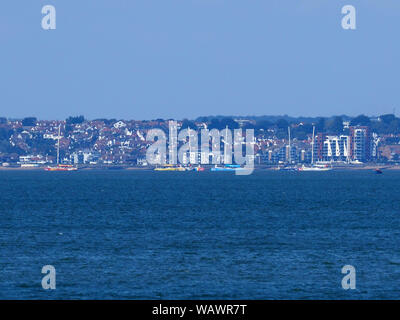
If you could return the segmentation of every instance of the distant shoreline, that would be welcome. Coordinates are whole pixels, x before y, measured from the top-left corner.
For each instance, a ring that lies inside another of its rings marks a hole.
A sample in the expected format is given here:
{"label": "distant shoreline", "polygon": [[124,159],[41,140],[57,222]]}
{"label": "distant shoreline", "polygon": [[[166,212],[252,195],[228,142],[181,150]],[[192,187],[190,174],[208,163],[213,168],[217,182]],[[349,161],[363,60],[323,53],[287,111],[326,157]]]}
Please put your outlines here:
{"label": "distant shoreline", "polygon": [[[349,171],[370,170],[374,170],[378,168],[384,170],[400,170],[400,166],[392,165],[367,165],[365,166],[355,167],[349,166],[337,167],[333,167],[333,171]],[[153,171],[154,167],[120,167],[122,168],[116,167],[83,167],[78,169],[81,171],[89,171],[93,170],[104,171],[123,171],[127,170],[134,171]],[[44,167],[6,167],[0,166],[0,171],[44,171]],[[265,166],[255,165],[255,171],[276,171],[277,166]]]}

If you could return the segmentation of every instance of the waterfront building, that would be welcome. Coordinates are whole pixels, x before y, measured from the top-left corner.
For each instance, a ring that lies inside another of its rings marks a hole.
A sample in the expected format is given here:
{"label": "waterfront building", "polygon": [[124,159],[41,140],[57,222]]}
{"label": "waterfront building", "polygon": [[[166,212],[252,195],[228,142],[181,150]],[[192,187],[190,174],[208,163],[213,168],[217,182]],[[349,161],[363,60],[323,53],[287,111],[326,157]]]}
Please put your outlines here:
{"label": "waterfront building", "polygon": [[351,159],[355,161],[366,162],[371,160],[372,156],[372,145],[371,132],[369,127],[365,126],[352,126],[348,129],[350,129],[350,155]]}
{"label": "waterfront building", "polygon": [[346,135],[334,136],[336,135],[328,135],[323,133],[319,133],[316,137],[314,148],[314,158],[316,161],[331,162],[342,162],[350,160],[350,137]]}
{"label": "waterfront building", "polygon": [[326,136],[323,143],[322,154],[322,161],[329,161],[333,162],[338,161],[349,161],[349,136],[342,135],[340,136]]}

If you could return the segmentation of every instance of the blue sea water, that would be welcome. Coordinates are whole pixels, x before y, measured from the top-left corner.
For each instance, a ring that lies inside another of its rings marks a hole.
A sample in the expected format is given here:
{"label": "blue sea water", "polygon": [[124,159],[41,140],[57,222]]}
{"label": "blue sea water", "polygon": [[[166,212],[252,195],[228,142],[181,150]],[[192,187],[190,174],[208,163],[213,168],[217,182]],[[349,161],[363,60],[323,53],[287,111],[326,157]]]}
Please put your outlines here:
{"label": "blue sea water", "polygon": [[[191,172],[112,171],[51,172],[33,171],[0,171],[0,298],[5,299],[369,299],[398,298],[400,286],[400,196],[400,172],[390,170],[379,176],[370,171],[293,172],[257,171],[249,176],[236,176],[230,173]],[[44,290],[41,285],[43,265],[53,265],[56,269],[56,290]],[[343,290],[341,267],[352,264],[356,269],[356,290]]]}

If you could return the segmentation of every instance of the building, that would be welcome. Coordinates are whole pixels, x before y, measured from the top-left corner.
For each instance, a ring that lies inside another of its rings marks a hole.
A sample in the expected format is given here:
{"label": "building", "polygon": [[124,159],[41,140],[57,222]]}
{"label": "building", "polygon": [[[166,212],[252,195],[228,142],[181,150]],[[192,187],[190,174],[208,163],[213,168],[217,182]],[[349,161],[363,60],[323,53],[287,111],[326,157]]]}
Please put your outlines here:
{"label": "building", "polygon": [[322,150],[322,159],[318,160],[325,161],[335,162],[338,161],[343,162],[349,160],[349,148],[350,142],[349,144],[350,137],[345,135],[341,135],[339,136],[325,136],[325,140],[323,141]]}
{"label": "building", "polygon": [[369,162],[372,158],[372,145],[371,132],[369,127],[365,126],[350,126],[350,158],[355,161],[364,162]]}
{"label": "building", "polygon": [[385,158],[389,161],[399,161],[400,159],[400,145],[396,144],[398,145],[386,145],[379,148],[379,152],[381,156],[381,157]]}

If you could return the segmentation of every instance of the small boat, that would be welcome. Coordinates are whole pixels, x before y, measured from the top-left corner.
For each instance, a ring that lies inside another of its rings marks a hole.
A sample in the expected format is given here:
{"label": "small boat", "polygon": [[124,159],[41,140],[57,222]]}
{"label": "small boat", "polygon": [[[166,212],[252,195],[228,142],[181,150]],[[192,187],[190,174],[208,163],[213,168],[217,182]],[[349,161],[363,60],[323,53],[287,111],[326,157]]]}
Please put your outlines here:
{"label": "small boat", "polygon": [[58,164],[58,165],[53,167],[51,166],[45,167],[44,170],[47,171],[77,171],[78,169],[78,168],[71,165]]}
{"label": "small boat", "polygon": [[276,170],[281,171],[298,171],[298,168],[294,166],[278,166],[276,169]]}
{"label": "small boat", "polygon": [[216,164],[214,168],[211,168],[211,171],[216,172],[234,172],[243,170],[247,170],[239,165],[227,164],[222,167],[218,167]]}
{"label": "small boat", "polygon": [[157,167],[153,170],[156,171],[186,171],[186,169],[184,167],[172,165],[173,164],[166,164],[161,167]]}
{"label": "small boat", "polygon": [[300,171],[328,171],[332,170],[332,168],[327,166],[316,166],[316,165],[308,167],[303,165],[303,166],[298,169]]}
{"label": "small boat", "polygon": [[198,172],[205,171],[205,168],[200,166],[200,165],[196,167],[191,167],[191,170],[194,171]]}
{"label": "small boat", "polygon": [[193,166],[190,163],[189,165],[184,167],[187,171],[197,171],[195,172],[205,171],[205,168],[204,168],[199,165],[197,167]]}
{"label": "small boat", "polygon": [[376,175],[377,174],[382,174],[383,172],[381,169],[377,168],[375,170]]}

